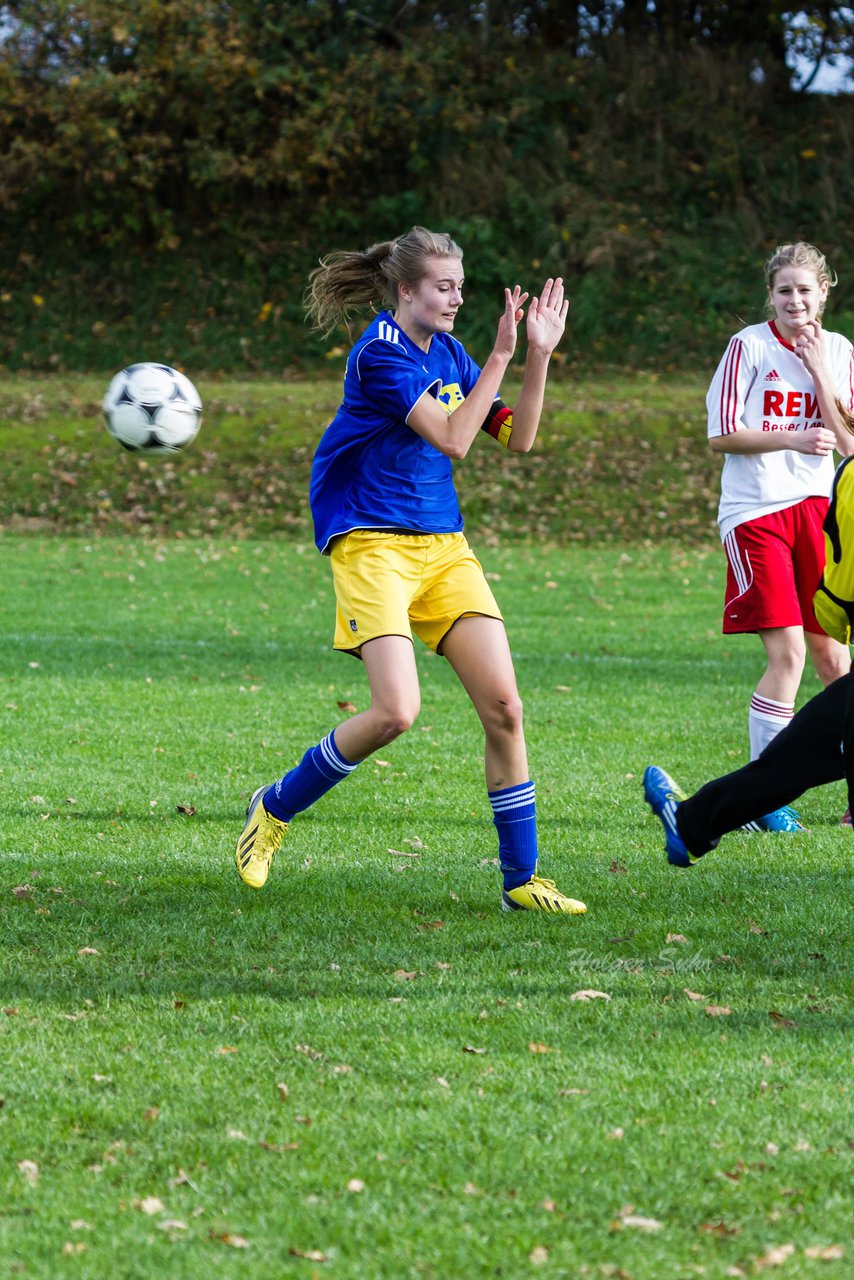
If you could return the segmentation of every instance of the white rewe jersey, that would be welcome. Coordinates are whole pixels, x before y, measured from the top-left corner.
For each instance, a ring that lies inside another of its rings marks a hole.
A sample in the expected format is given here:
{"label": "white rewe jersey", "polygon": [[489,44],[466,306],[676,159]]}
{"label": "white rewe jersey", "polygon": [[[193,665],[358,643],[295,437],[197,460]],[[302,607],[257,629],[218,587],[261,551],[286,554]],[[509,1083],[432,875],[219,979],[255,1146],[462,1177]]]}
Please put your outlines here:
{"label": "white rewe jersey", "polygon": [[[744,428],[766,432],[800,431],[824,425],[820,415],[813,379],[773,321],[746,327],[731,338],[707,394],[708,438],[727,435]],[[835,468],[833,456],[806,455],[789,448],[768,453],[724,455],[718,520],[722,540],[739,524],[791,506],[811,496],[829,496]],[[854,411],[854,347],[842,334],[824,332],[826,358],[841,404]]]}

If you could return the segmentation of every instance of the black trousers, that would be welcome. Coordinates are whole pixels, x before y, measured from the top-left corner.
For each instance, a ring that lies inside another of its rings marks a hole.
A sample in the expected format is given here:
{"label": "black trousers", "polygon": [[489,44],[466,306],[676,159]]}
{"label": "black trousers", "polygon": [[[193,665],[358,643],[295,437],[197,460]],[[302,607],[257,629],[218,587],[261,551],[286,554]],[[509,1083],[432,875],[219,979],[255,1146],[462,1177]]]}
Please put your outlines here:
{"label": "black trousers", "polygon": [[852,728],[852,705],[854,701],[854,672],[837,680],[808,702],[773,740],[758,758],[742,768],[706,784],[695,794],[678,806],[676,813],[677,827],[689,851],[695,855],[704,854],[716,846],[721,836],[790,803],[811,788],[846,778],[850,805],[854,799],[854,732]]}

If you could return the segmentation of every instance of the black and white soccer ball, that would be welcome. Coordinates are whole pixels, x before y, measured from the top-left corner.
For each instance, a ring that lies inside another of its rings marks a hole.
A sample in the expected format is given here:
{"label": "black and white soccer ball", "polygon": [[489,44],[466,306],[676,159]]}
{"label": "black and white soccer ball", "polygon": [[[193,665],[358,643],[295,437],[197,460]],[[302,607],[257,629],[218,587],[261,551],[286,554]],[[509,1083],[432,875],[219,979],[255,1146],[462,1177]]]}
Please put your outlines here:
{"label": "black and white soccer ball", "polygon": [[164,364],[146,362],[130,365],[114,376],[106,392],[102,406],[107,429],[123,448],[132,452],[159,453],[176,453],[185,447],[195,438],[201,425],[202,403],[196,388],[184,374]]}

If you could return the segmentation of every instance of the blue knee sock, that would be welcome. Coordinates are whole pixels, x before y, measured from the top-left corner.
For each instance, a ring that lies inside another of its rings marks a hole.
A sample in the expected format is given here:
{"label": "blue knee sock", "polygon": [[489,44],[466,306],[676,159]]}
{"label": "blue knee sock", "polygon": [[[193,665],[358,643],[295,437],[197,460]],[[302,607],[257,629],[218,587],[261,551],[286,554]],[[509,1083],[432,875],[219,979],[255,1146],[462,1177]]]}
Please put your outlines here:
{"label": "blue knee sock", "polygon": [[509,890],[527,882],[537,870],[538,847],[534,782],[528,781],[511,787],[489,792],[488,797],[492,806],[499,843],[499,858],[504,880],[504,888]]}
{"label": "blue knee sock", "polygon": [[333,730],[318,744],[306,752],[300,763],[276,783],[268,789],[263,798],[264,807],[275,817],[289,823],[294,815],[306,809],[356,768],[356,764],[346,761],[340,754],[335,744]]}

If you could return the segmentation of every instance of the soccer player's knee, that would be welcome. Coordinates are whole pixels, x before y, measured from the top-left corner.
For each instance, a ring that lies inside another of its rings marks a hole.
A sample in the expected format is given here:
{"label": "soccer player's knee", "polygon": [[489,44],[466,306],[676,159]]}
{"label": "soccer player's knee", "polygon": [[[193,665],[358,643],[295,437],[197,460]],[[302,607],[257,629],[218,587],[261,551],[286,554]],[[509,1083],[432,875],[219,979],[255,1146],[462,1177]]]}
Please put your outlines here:
{"label": "soccer player's knee", "polygon": [[418,705],[408,705],[400,704],[383,710],[381,714],[380,729],[383,742],[390,742],[405,733],[412,725],[417,717],[420,709]]}
{"label": "soccer player's knee", "polygon": [[523,705],[518,693],[498,698],[494,705],[494,715],[497,728],[504,733],[515,735],[521,731],[523,720]]}

